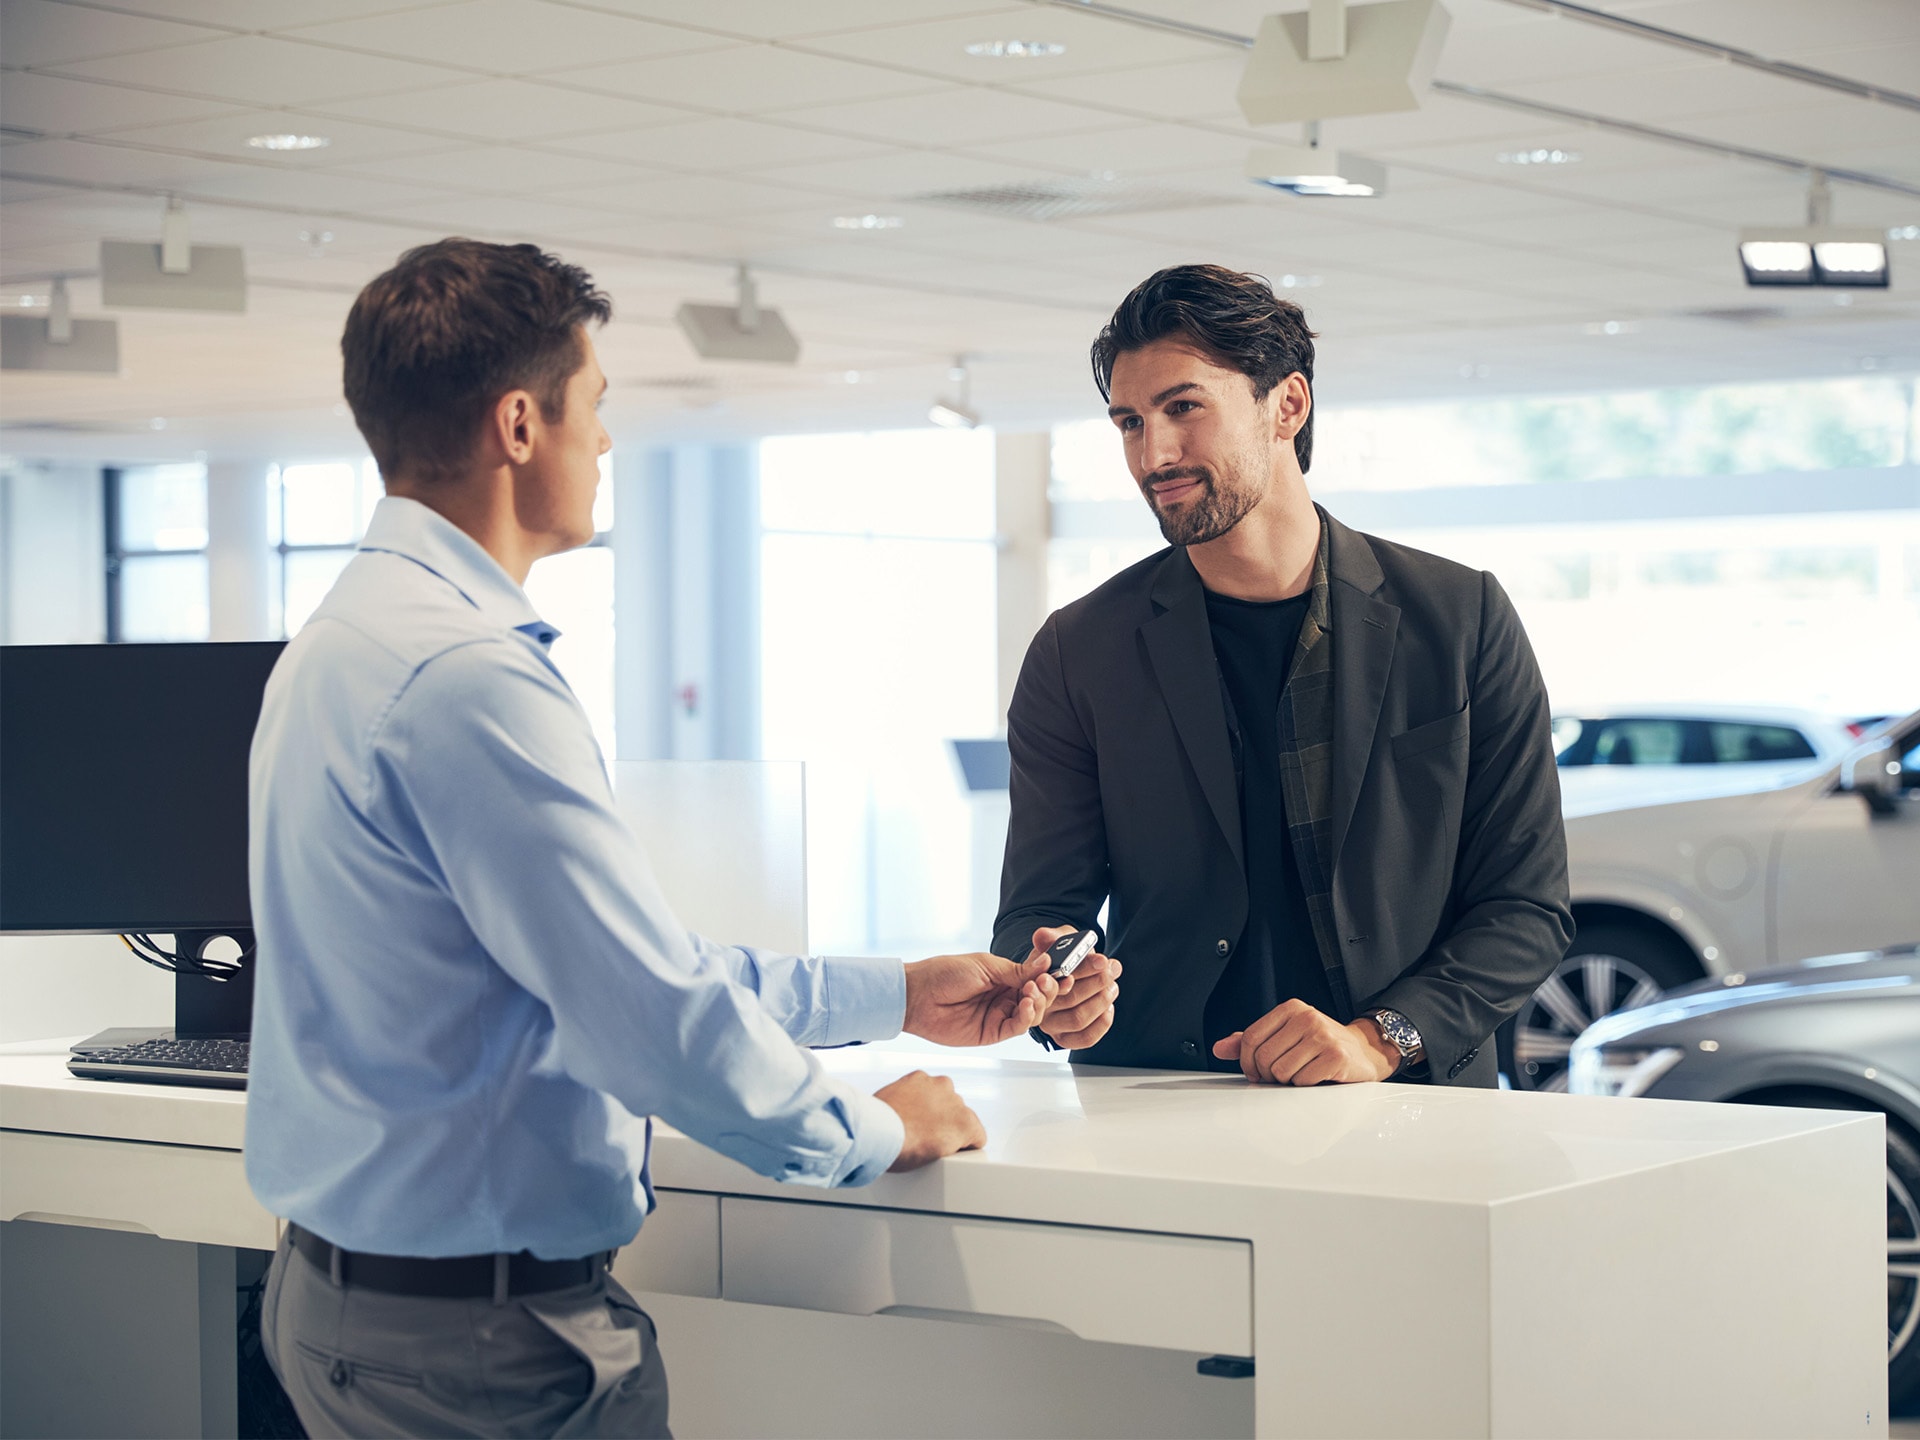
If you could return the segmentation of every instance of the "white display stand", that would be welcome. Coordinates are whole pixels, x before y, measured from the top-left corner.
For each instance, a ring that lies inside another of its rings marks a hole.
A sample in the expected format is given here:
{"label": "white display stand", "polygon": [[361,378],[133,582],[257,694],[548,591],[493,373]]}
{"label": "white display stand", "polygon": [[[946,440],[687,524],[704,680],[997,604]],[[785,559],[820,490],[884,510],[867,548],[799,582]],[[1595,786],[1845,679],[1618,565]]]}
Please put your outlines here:
{"label": "white display stand", "polygon": [[[802,1191],[769,1183],[671,1131],[660,1131],[653,1170],[663,1203],[616,1268],[660,1320],[680,1435],[1170,1434],[1332,1436],[1884,1436],[1884,1138],[1878,1115],[1376,1085],[1297,1091],[1190,1073],[1087,1071],[957,1054],[944,1066],[988,1126],[988,1148],[856,1191]],[[50,1054],[0,1056],[0,1217],[129,1228],[206,1245],[269,1247],[277,1230],[239,1174],[244,1096],[73,1080]],[[825,1057],[850,1083],[877,1088],[901,1069],[899,1058],[853,1050]],[[1200,1378],[1196,1362],[1215,1355],[1252,1358],[1251,1380]]]}

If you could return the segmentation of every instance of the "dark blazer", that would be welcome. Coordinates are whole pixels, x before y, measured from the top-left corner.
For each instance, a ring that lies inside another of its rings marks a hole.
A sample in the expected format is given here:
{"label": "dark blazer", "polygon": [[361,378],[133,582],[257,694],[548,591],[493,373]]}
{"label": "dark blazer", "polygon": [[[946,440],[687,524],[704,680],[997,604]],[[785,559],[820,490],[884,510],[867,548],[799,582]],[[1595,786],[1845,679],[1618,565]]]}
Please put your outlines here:
{"label": "dark blazer", "polygon": [[[1433,1082],[1494,1086],[1493,1032],[1552,971],[1573,938],[1565,846],[1546,692],[1513,605],[1492,576],[1328,522],[1333,689],[1332,900],[1346,982],[1356,1013],[1381,1005],[1403,1012],[1422,1033]],[[1024,958],[1038,925],[1093,926],[1103,901],[1110,903],[1105,949],[1126,966],[1112,1030],[1076,1062],[1203,1069],[1202,1011],[1248,918],[1241,821],[1227,723],[1201,581],[1183,547],[1147,558],[1048,618],[1030,647],[1010,708],[1011,821],[993,949]]]}

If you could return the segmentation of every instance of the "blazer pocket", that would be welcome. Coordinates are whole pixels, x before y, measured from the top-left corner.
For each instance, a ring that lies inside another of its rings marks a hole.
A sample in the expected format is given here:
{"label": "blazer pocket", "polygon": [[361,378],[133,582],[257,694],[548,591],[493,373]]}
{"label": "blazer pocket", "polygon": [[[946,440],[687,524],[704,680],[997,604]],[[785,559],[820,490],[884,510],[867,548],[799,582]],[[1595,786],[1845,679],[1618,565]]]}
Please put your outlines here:
{"label": "blazer pocket", "polygon": [[1470,706],[1438,720],[1420,725],[1392,737],[1390,741],[1391,750],[1396,760],[1402,760],[1456,743],[1468,736],[1470,725]]}

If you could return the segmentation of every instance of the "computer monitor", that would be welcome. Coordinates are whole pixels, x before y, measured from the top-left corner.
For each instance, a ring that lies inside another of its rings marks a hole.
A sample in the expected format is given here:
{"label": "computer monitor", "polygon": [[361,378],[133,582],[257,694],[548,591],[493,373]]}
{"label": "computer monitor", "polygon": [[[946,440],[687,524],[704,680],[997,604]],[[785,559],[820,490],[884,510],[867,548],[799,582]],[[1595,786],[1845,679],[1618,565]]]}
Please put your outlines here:
{"label": "computer monitor", "polygon": [[[247,865],[248,757],[264,687],[285,642],[0,647],[0,934],[169,934],[177,954],[198,960],[212,940],[225,934],[251,950]],[[245,1034],[250,1025],[251,972],[224,981],[184,972],[176,980],[176,1029],[183,1034]]]}

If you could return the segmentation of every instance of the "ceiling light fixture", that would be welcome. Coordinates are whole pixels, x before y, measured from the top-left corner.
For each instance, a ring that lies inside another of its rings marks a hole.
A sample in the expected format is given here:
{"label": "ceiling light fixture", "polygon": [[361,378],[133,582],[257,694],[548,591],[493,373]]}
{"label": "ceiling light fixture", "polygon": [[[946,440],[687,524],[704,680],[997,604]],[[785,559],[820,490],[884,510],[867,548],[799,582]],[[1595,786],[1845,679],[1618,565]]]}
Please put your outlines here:
{"label": "ceiling light fixture", "polygon": [[1498,163],[1520,165],[1565,165],[1579,162],[1582,157],[1579,153],[1560,149],[1537,148],[1529,150],[1502,152],[1495,156]]}
{"label": "ceiling light fixture", "polygon": [[120,369],[116,320],[77,320],[72,317],[70,297],[64,276],[53,280],[46,318],[30,315],[0,315],[0,370],[114,374]]}
{"label": "ceiling light fixture", "polygon": [[1802,227],[1744,229],[1739,236],[1738,255],[1749,287],[1771,286],[1885,288],[1891,283],[1886,233],[1876,229],[1836,227],[1830,224],[1831,196],[1826,174],[1816,169],[1811,177],[1807,199],[1807,223]]}
{"label": "ceiling light fixture", "polygon": [[303,151],[325,148],[332,144],[329,137],[317,135],[288,133],[254,135],[246,142],[249,147],[276,152]]}
{"label": "ceiling light fixture", "polygon": [[1267,16],[1258,31],[1236,97],[1249,124],[1262,125],[1417,110],[1432,77],[1449,24],[1448,12],[1435,0],[1393,0],[1349,7],[1341,0],[1311,0],[1306,12]]}
{"label": "ceiling light fixture", "polygon": [[952,429],[973,429],[979,426],[981,417],[970,405],[970,372],[964,356],[957,356],[949,370],[949,379],[958,382],[958,393],[956,397],[943,396],[935,400],[929,409],[928,418],[936,426]]}
{"label": "ceiling light fixture", "polygon": [[1910,225],[1891,227],[1887,232],[1887,240],[1892,241],[1908,241],[1920,239],[1920,225]]}
{"label": "ceiling light fixture", "polygon": [[108,307],[245,313],[247,289],[243,250],[237,246],[196,246],[191,244],[187,208],[175,197],[168,196],[163,212],[160,244],[105,240],[100,243],[101,302]]}
{"label": "ceiling light fixture", "polygon": [[1318,122],[1309,123],[1309,144],[1302,146],[1258,146],[1249,151],[1244,172],[1247,178],[1261,185],[1302,196],[1373,197],[1386,192],[1387,170],[1382,164],[1351,153],[1322,150],[1318,143]]}
{"label": "ceiling light fixture", "polygon": [[980,41],[968,44],[964,49],[969,56],[994,58],[1051,58],[1065,53],[1066,47],[1061,43],[1013,39]]}
{"label": "ceiling light fixture", "polygon": [[1278,284],[1284,289],[1310,288],[1320,286],[1323,282],[1323,277],[1315,275],[1303,275],[1284,274],[1279,277]]}
{"label": "ceiling light fixture", "polygon": [[777,310],[759,306],[756,286],[745,263],[736,269],[738,297],[735,305],[682,303],[674,318],[697,354],[705,360],[731,360],[790,365],[798,362],[800,343]]}
{"label": "ceiling light fixture", "polygon": [[857,231],[876,231],[902,228],[905,222],[902,217],[876,214],[842,215],[833,218],[832,225],[837,229]]}

